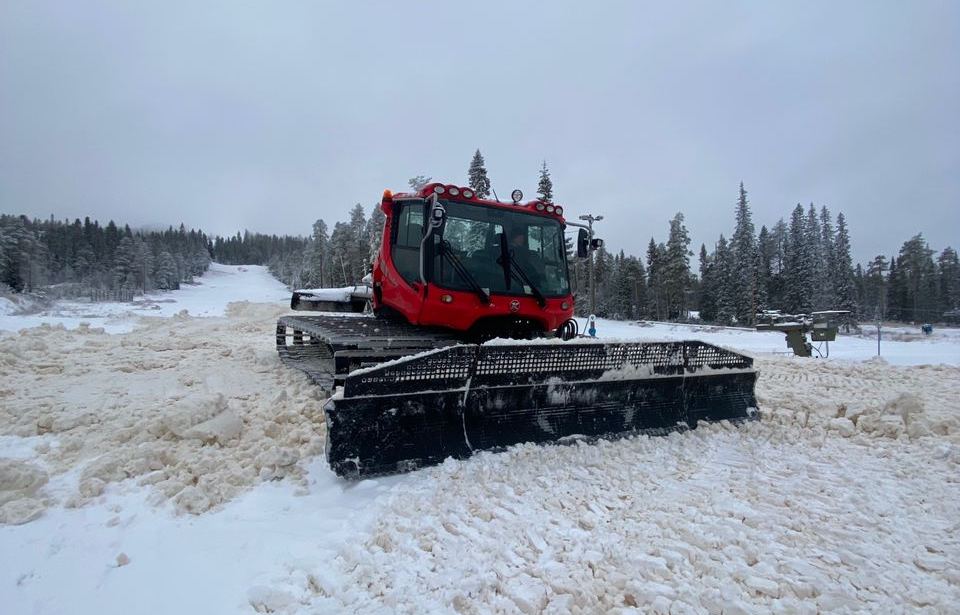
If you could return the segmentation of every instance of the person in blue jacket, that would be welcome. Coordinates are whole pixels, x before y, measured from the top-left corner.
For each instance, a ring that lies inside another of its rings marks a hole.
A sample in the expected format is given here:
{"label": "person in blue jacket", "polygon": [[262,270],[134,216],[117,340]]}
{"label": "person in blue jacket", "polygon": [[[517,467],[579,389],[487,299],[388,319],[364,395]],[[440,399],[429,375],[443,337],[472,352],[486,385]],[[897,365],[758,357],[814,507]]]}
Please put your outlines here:
{"label": "person in blue jacket", "polygon": [[592,337],[596,337],[596,316],[591,314],[588,319],[588,326],[587,333]]}

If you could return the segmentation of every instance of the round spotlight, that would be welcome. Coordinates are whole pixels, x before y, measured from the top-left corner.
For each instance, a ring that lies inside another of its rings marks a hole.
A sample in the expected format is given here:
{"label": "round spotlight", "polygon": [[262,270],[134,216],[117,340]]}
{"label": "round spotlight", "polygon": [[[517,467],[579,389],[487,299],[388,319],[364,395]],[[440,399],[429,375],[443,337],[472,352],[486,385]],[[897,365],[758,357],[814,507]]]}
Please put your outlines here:
{"label": "round spotlight", "polygon": [[569,309],[569,305],[568,302],[564,301],[563,303],[562,301],[561,307],[564,311],[565,310]]}
{"label": "round spotlight", "polygon": [[545,209],[545,207],[543,203],[537,203],[536,205],[536,209],[539,211],[544,211]]}
{"label": "round spotlight", "polygon": [[434,193],[438,194],[442,194],[446,191],[445,190],[444,186],[438,185],[433,188]]}
{"label": "round spotlight", "polygon": [[563,208],[560,206],[556,206],[555,209],[555,213],[558,215],[562,215],[563,213]]}
{"label": "round spotlight", "polygon": [[516,204],[520,202],[523,198],[523,194],[521,190],[517,189],[512,191],[511,196],[512,201]]}
{"label": "round spotlight", "polygon": [[554,213],[555,209],[556,208],[552,205],[546,205],[546,211],[549,213]]}
{"label": "round spotlight", "polygon": [[466,189],[462,191],[463,196],[467,198],[473,198],[474,196],[474,192],[468,189]]}
{"label": "round spotlight", "polygon": [[443,294],[440,298],[441,302],[446,303],[448,304],[453,302],[453,298],[451,295],[447,294]]}
{"label": "round spotlight", "polygon": [[460,194],[460,192],[459,188],[455,187],[451,187],[448,189],[448,193],[453,196],[456,196]]}

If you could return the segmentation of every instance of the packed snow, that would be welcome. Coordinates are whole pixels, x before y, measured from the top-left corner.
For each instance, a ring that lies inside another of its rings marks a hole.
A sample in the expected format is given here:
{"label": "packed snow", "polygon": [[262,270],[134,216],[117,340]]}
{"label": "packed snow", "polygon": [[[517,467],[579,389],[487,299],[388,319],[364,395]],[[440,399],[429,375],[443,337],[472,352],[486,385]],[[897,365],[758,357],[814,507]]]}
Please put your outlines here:
{"label": "packed snow", "polygon": [[736,428],[721,424],[671,436],[558,446],[524,445],[394,477],[351,483],[336,479],[323,460],[322,398],[306,377],[281,365],[273,347],[273,327],[290,294],[262,268],[216,266],[195,285],[136,304],[59,304],[38,315],[0,314],[0,409],[0,584],[0,603],[8,613],[328,612],[577,613],[956,612],[960,591],[960,340],[955,330],[885,330],[878,360],[875,338],[842,335],[830,348],[830,360],[787,357],[783,334],[666,324],[596,323],[600,339],[696,339],[748,351],[756,358],[761,420]]}

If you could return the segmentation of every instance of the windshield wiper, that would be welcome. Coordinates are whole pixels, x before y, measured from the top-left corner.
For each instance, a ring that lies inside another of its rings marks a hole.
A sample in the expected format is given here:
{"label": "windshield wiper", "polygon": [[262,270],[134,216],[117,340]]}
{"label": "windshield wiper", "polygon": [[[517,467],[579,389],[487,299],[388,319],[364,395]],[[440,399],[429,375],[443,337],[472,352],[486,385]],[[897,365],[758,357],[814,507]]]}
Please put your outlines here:
{"label": "windshield wiper", "polygon": [[490,304],[490,296],[479,284],[476,280],[463,265],[456,255],[452,251],[450,243],[446,240],[442,240],[439,246],[439,250],[442,257],[445,257],[452,267],[479,297],[485,304]]}
{"label": "windshield wiper", "polygon": [[530,277],[513,256],[512,251],[509,255],[508,260],[511,272],[523,283],[530,288],[538,303],[541,308],[546,307],[546,300],[544,296],[531,279]]}

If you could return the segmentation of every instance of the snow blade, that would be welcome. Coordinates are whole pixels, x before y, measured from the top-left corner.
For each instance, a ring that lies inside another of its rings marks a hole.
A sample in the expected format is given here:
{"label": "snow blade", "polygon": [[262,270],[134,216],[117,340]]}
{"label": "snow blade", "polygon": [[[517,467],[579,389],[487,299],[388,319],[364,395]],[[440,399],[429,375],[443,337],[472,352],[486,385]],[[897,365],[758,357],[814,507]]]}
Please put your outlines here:
{"label": "snow blade", "polygon": [[327,461],[339,476],[353,478],[406,471],[441,462],[447,457],[464,458],[479,450],[499,449],[522,442],[559,442],[581,438],[613,438],[642,433],[664,433],[678,429],[695,428],[699,420],[741,420],[756,417],[753,359],[700,341],[642,343],[581,343],[575,342],[460,345],[426,352],[348,374],[342,392],[329,400],[325,407],[327,430]]}

